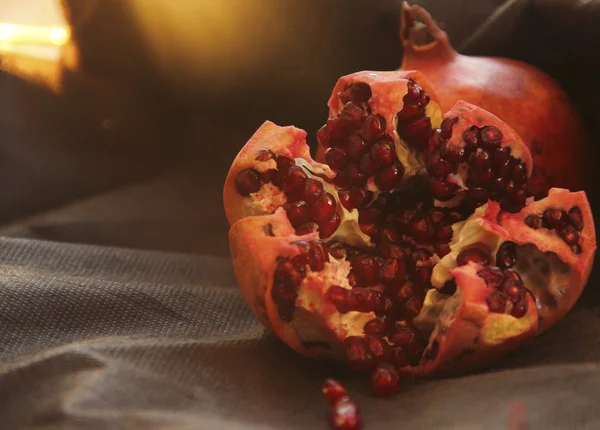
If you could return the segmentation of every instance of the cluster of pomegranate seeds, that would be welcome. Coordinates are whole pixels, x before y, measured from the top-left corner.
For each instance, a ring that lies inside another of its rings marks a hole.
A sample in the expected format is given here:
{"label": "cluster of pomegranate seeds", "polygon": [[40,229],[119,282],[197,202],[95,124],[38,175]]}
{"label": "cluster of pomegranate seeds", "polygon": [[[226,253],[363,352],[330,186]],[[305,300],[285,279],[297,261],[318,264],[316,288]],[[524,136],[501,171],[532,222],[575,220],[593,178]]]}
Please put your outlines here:
{"label": "cluster of pomegranate seeds", "polygon": [[397,130],[398,134],[407,144],[412,150],[422,151],[426,149],[427,143],[433,132],[430,118],[425,114],[425,107],[430,103],[430,96],[417,84],[410,78],[407,87],[407,93],[403,98],[404,103],[403,108],[397,115]]}
{"label": "cluster of pomegranate seeds", "polygon": [[368,101],[371,96],[371,90],[369,85],[358,83],[350,86],[338,94],[345,105],[339,114],[331,118],[327,122],[317,133],[317,141],[326,149],[325,156],[326,163],[337,173],[334,182],[340,189],[340,201],[349,210],[363,207],[369,203],[372,195],[366,188],[368,179],[372,177],[379,190],[389,191],[395,188],[404,176],[404,167],[397,157],[393,138],[386,133],[387,123],[381,115],[371,113]]}
{"label": "cluster of pomegranate seeds", "polygon": [[354,401],[350,399],[347,389],[338,381],[331,379],[327,379],[322,386],[322,391],[326,398],[330,406],[329,421],[330,425],[333,430],[358,430],[362,429],[362,420],[359,409]]}
{"label": "cluster of pomegranate seeds", "polygon": [[300,285],[307,273],[307,267],[314,271],[321,271],[324,267],[325,263],[329,261],[329,255],[327,251],[327,246],[322,240],[315,240],[309,243],[305,241],[298,241],[294,243],[299,249],[301,253],[291,258],[279,256],[277,259],[277,265],[274,272],[273,286],[271,292],[273,300],[277,305],[280,318],[285,321],[291,321],[295,310],[295,303]]}
{"label": "cluster of pomegranate seeds", "polygon": [[583,218],[581,210],[578,206],[574,206],[568,212],[560,209],[552,208],[545,210],[542,216],[530,215],[525,219],[525,224],[529,227],[533,229],[545,228],[551,230],[555,230],[565,243],[570,246],[573,253],[580,254],[582,250],[580,243],[580,233],[584,228]]}

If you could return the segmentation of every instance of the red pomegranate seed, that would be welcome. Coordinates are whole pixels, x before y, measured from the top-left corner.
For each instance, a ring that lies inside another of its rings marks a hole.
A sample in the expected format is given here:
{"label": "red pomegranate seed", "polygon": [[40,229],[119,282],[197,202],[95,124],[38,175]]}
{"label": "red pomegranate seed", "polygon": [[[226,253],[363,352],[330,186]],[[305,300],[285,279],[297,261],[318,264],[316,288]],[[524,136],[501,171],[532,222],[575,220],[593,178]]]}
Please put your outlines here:
{"label": "red pomegranate seed", "polygon": [[406,269],[404,261],[397,259],[387,259],[379,271],[379,278],[382,283],[389,283],[395,281],[403,284],[405,280],[406,273]]}
{"label": "red pomegranate seed", "polygon": [[329,148],[331,145],[331,139],[327,130],[327,125],[323,125],[318,131],[317,130],[316,137],[318,144],[325,148]]}
{"label": "red pomegranate seed", "polygon": [[517,186],[519,186],[524,185],[527,181],[527,172],[525,166],[521,163],[518,164],[512,168],[512,179]]}
{"label": "red pomegranate seed", "polygon": [[373,145],[370,152],[372,162],[375,166],[380,167],[388,167],[394,164],[396,160],[396,156],[393,144],[394,143],[387,140],[380,140]]}
{"label": "red pomegranate seed", "polygon": [[354,207],[359,208],[359,209],[370,202],[372,196],[372,192],[360,187],[352,186],[350,189],[350,199]]}
{"label": "red pomegranate seed", "polygon": [[503,165],[509,160],[511,151],[510,147],[507,146],[505,147],[496,148],[494,152],[493,153],[493,165],[497,167]]}
{"label": "red pomegranate seed", "polygon": [[355,123],[359,124],[362,119],[364,112],[359,106],[350,101],[351,102],[346,103],[343,108],[341,114],[346,117],[350,120],[355,122]]}
{"label": "red pomegranate seed", "polygon": [[399,376],[393,365],[389,364],[380,364],[373,372],[371,376],[371,387],[374,394],[378,396],[387,397],[391,396],[397,393],[399,389]]}
{"label": "red pomegranate seed", "polygon": [[418,102],[420,106],[424,107],[429,104],[430,100],[431,100],[429,95],[424,91],[421,91],[420,96],[419,94]]}
{"label": "red pomegranate seed", "polygon": [[520,277],[519,273],[512,269],[507,269],[503,271],[503,272],[506,279],[517,281],[522,284],[523,284],[523,282],[521,276]]}
{"label": "red pomegranate seed", "polygon": [[562,228],[565,223],[568,217],[565,211],[558,209],[547,209],[543,215],[543,220],[546,228],[557,229]]}
{"label": "red pomegranate seed", "polygon": [[430,184],[430,192],[434,198],[440,201],[447,201],[453,198],[455,194],[459,187],[456,184],[438,179],[434,179]]}
{"label": "red pomegranate seed", "polygon": [[569,210],[568,215],[568,222],[578,231],[582,231],[584,226],[582,214],[580,207],[574,206]]}
{"label": "red pomegranate seed", "polygon": [[338,95],[344,104],[350,101],[358,105],[364,104],[368,102],[372,95],[372,93],[369,85],[365,83],[359,82],[357,83],[353,83],[338,93]]}
{"label": "red pomegranate seed", "polygon": [[366,343],[363,338],[356,336],[351,336],[344,339],[344,344],[346,352],[346,356],[349,366],[353,369],[363,371],[371,369],[374,365],[372,356],[367,344]]}
{"label": "red pomegranate seed", "polygon": [[382,168],[377,174],[375,178],[375,183],[380,190],[385,191],[390,191],[396,187],[400,182],[404,174],[404,167],[399,161],[393,165],[388,167]]}
{"label": "red pomegranate seed", "polygon": [[501,269],[506,269],[510,268],[516,264],[517,260],[517,251],[518,247],[515,243],[510,241],[505,241],[499,248],[496,255],[496,265]]}
{"label": "red pomegranate seed", "polygon": [[397,131],[401,138],[414,147],[425,140],[429,138],[432,133],[431,126],[431,122],[430,117],[426,116],[411,123],[398,123]]}
{"label": "red pomegranate seed", "polygon": [[359,163],[359,170],[363,173],[367,175],[371,175],[375,173],[377,167],[373,161],[372,162],[371,155],[369,154],[364,154]]}
{"label": "red pomegranate seed", "polygon": [[483,149],[479,148],[475,152],[471,153],[468,160],[469,164],[477,170],[481,171],[489,169],[491,165],[491,161],[488,152],[484,151]]}
{"label": "red pomegranate seed", "polygon": [[503,138],[502,132],[497,128],[493,126],[486,126],[481,129],[480,137],[481,139],[481,146],[485,149],[491,150],[499,147],[501,142]]}
{"label": "red pomegranate seed", "polygon": [[365,184],[367,180],[367,176],[362,173],[356,164],[348,164],[344,171],[345,176],[351,184],[361,186]]}
{"label": "red pomegranate seed", "polygon": [[331,408],[329,422],[330,427],[334,430],[360,430],[363,428],[361,415],[355,402],[346,397],[344,397]]}
{"label": "red pomegranate seed", "polygon": [[510,177],[511,167],[510,161],[511,160],[507,161],[502,164],[495,166],[495,172],[497,176],[506,178]]}
{"label": "red pomegranate seed", "polygon": [[399,368],[406,367],[409,363],[409,358],[408,356],[402,347],[394,346],[396,347],[392,347],[392,358],[391,363],[395,366]]}
{"label": "red pomegranate seed", "polygon": [[526,295],[526,291],[522,283],[514,280],[505,280],[501,287],[503,293],[514,303],[518,302]]}
{"label": "red pomegranate seed", "polygon": [[[402,318],[406,321],[411,321],[418,316],[421,311],[423,306],[423,302],[418,298],[416,296],[412,296],[405,302],[402,308],[401,312]],[[417,269],[420,271],[421,269]]]}
{"label": "red pomegranate seed", "polygon": [[364,339],[369,348],[374,363],[377,364],[385,363],[390,361],[392,357],[391,354],[391,349],[388,343],[380,336],[375,335],[371,334],[364,335]]}
{"label": "red pomegranate seed", "polygon": [[402,109],[397,115],[398,122],[407,122],[417,120],[425,115],[424,109],[420,106],[416,104],[405,104]]}
{"label": "red pomegranate seed", "polygon": [[480,140],[481,135],[480,134],[480,130],[477,126],[473,126],[463,132],[463,140],[465,143],[465,149],[468,153],[476,150]]}
{"label": "red pomegranate seed", "polygon": [[443,258],[445,256],[450,253],[451,250],[449,244],[445,243],[437,243],[439,244],[435,244],[434,249],[435,254],[437,254],[439,258]]}
{"label": "red pomegranate seed", "polygon": [[440,150],[442,143],[446,141],[442,138],[439,130],[436,130],[430,137],[426,143],[426,147],[423,151],[423,158],[427,159],[439,150]]}
{"label": "red pomegranate seed", "polygon": [[493,290],[488,296],[486,300],[490,312],[497,313],[504,313],[506,305],[506,296],[500,292]]}
{"label": "red pomegranate seed", "polygon": [[489,264],[489,250],[484,249],[484,245],[480,246],[469,248],[462,250],[458,255],[456,261],[457,266],[463,266],[471,262],[481,265],[485,265]]}
{"label": "red pomegranate seed", "polygon": [[410,349],[410,347],[415,346],[418,342],[418,338],[416,334],[413,330],[408,327],[404,326],[399,326],[393,334],[389,338],[390,342],[398,346],[401,346],[406,349]]}
{"label": "red pomegranate seed", "polygon": [[356,259],[351,263],[352,267],[351,272],[357,275],[362,285],[366,286],[375,285],[378,281],[379,267],[376,261],[373,257],[368,256],[364,256]]}
{"label": "red pomegranate seed", "polygon": [[287,176],[290,167],[294,165],[294,161],[291,159],[287,157],[279,155],[276,161],[277,167],[277,168],[281,174],[281,177],[285,179]]}
{"label": "red pomegranate seed", "polygon": [[533,229],[538,229],[542,227],[542,220],[541,218],[537,216],[532,214],[527,216],[524,221],[527,226]]}
{"label": "red pomegranate seed", "polygon": [[580,238],[578,233],[575,228],[571,225],[565,225],[562,229],[558,230],[558,235],[563,239],[565,243],[570,246],[574,245],[578,243]]}
{"label": "red pomegranate seed", "polygon": [[287,176],[284,182],[283,187],[285,193],[288,198],[293,198],[300,197],[304,190],[305,183],[307,176],[303,169],[299,166],[294,165],[289,167]]}
{"label": "red pomegranate seed", "polygon": [[345,208],[349,211],[351,211],[355,208],[351,200],[349,190],[338,190],[338,195],[340,202],[344,208]]}
{"label": "red pomegranate seed", "polygon": [[327,249],[327,245],[323,241],[319,240],[315,240],[310,243],[310,248],[308,252],[308,257],[309,265],[313,271],[318,271],[323,270],[325,263],[329,261],[329,255]]}
{"label": "red pomegranate seed", "polygon": [[487,202],[489,198],[489,191],[483,188],[472,186],[467,190],[466,197],[470,202],[474,202],[479,204]]}
{"label": "red pomegranate seed", "polygon": [[477,275],[482,278],[483,278],[487,285],[488,286],[493,288],[497,288],[501,286],[505,278],[503,271],[500,268],[492,266],[493,267],[487,267],[477,272]]}
{"label": "red pomegranate seed", "polygon": [[333,406],[339,401],[348,396],[348,392],[346,388],[339,382],[333,379],[327,378],[322,387],[322,392],[325,396],[329,404]]}
{"label": "red pomegranate seed", "polygon": [[325,158],[326,162],[332,169],[337,170],[341,170],[345,168],[348,162],[346,152],[342,149],[335,147],[331,147],[326,150],[325,154]]}
{"label": "red pomegranate seed", "polygon": [[338,228],[340,224],[341,220],[338,214],[334,213],[329,220],[324,223],[319,225],[320,235],[321,238],[327,238],[331,236]]}
{"label": "red pomegranate seed", "polygon": [[305,202],[310,205],[314,203],[324,192],[322,183],[314,179],[310,178],[305,181],[305,186],[302,197]]}
{"label": "red pomegranate seed", "polygon": [[312,222],[306,222],[295,229],[297,235],[304,235],[316,232],[318,231],[318,226],[316,223]]}
{"label": "red pomegranate seed", "polygon": [[445,139],[450,139],[452,135],[452,129],[454,125],[458,122],[459,118],[457,117],[448,117],[443,120],[440,127],[441,136]]}
{"label": "red pomegranate seed", "polygon": [[386,122],[385,118],[380,115],[370,115],[365,118],[362,129],[361,134],[364,139],[368,141],[374,141],[379,138],[385,133],[386,127]]}
{"label": "red pomegranate seed", "polygon": [[452,164],[448,161],[444,160],[438,152],[436,152],[429,157],[427,166],[427,170],[430,175],[436,177],[440,178],[444,178],[448,175],[456,172],[456,166]]}
{"label": "red pomegranate seed", "polygon": [[364,334],[371,334],[383,336],[387,334],[389,327],[385,317],[379,317],[374,319],[367,322],[364,327]]}
{"label": "red pomegranate seed", "polygon": [[336,307],[340,313],[346,313],[352,311],[350,300],[350,290],[337,285],[332,285],[327,291],[326,296],[327,300],[331,301]]}
{"label": "red pomegranate seed", "polygon": [[422,244],[430,244],[434,241],[435,233],[433,224],[429,218],[420,218],[420,217],[412,220],[409,227],[409,234],[418,242]]}
{"label": "red pomegranate seed", "polygon": [[511,315],[516,318],[520,318],[524,316],[527,312],[528,308],[528,305],[526,297],[523,297],[519,302],[514,304],[512,309],[511,311]]}
{"label": "red pomegranate seed", "polygon": [[404,103],[409,104],[418,104],[419,96],[422,90],[420,86],[417,85],[413,82],[409,82],[407,85],[407,93],[403,98]]}
{"label": "red pomegranate seed", "polygon": [[309,217],[315,222],[320,225],[324,224],[332,217],[336,210],[336,204],[335,200],[332,195],[328,193],[324,193],[311,205],[309,213]]}
{"label": "red pomegranate seed", "polygon": [[339,115],[328,119],[326,123],[327,131],[332,140],[339,141],[347,138],[352,130],[353,124],[349,121]]}
{"label": "red pomegranate seed", "polygon": [[393,258],[403,260],[405,260],[409,254],[409,252],[399,246],[391,243],[387,243],[382,246],[381,255],[386,258]]}
{"label": "red pomegranate seed", "polygon": [[452,224],[446,223],[442,224],[441,224],[436,227],[436,239],[441,242],[448,243],[452,239],[453,235],[453,233]]}
{"label": "red pomegranate seed", "polygon": [[308,205],[303,201],[298,201],[292,203],[286,204],[286,210],[287,216],[293,226],[296,227],[301,225],[307,221],[308,209]]}
{"label": "red pomegranate seed", "polygon": [[258,172],[253,169],[249,168],[241,171],[237,174],[235,182],[235,186],[238,193],[243,196],[248,196],[252,193],[256,192],[260,189],[262,185]]}
{"label": "red pomegranate seed", "polygon": [[356,134],[354,134],[349,137],[346,151],[349,158],[357,163],[368,151],[369,146],[362,137]]}
{"label": "red pomegranate seed", "polygon": [[465,160],[466,156],[465,149],[458,147],[448,147],[448,145],[441,145],[440,150],[439,149],[441,158],[451,163],[456,167]]}

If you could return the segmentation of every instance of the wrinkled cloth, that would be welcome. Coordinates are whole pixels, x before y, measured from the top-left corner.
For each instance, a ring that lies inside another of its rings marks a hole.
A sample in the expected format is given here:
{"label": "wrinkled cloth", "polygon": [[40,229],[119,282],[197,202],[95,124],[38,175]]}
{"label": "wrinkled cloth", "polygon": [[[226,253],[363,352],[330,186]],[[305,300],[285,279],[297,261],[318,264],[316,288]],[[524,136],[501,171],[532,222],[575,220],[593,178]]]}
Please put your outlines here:
{"label": "wrinkled cloth", "polygon": [[[331,0],[324,9],[309,10],[306,1],[291,1],[283,12],[291,15],[289,39],[316,31],[298,24],[314,13],[317,22],[335,22],[336,42],[356,43],[356,19],[368,11],[369,41],[356,50],[331,51],[331,45],[310,44],[322,68],[318,74],[308,75],[301,45],[286,45],[297,57],[280,81],[277,69],[267,68],[264,75],[274,83],[263,104],[248,104],[264,89],[260,80],[248,81],[248,94],[239,93],[239,86],[222,87],[224,101],[233,96],[251,112],[232,127],[230,109],[206,114],[201,84],[184,104],[169,92],[169,84],[154,92],[160,79],[147,62],[135,62],[135,43],[124,37],[128,70],[119,70],[120,61],[102,61],[103,50],[87,49],[86,70],[96,73],[90,81],[68,74],[66,97],[57,97],[12,76],[0,75],[1,183],[5,184],[0,197],[0,315],[0,429],[14,430],[295,429],[326,428],[327,407],[319,388],[326,377],[338,377],[348,385],[363,414],[367,429],[599,429],[600,421],[600,290],[596,272],[577,307],[560,323],[488,371],[456,378],[404,381],[402,391],[390,400],[371,397],[366,379],[336,364],[318,362],[299,356],[266,331],[251,314],[238,290],[228,253],[227,228],[221,201],[221,187],[231,160],[256,127],[267,117],[288,124],[301,112],[300,125],[309,127],[326,114],[323,103],[338,75],[365,68],[384,69],[399,65],[401,52],[388,53],[397,48],[395,21],[401,1],[353,1],[342,13],[356,16],[351,21],[333,19],[339,0]],[[600,117],[593,101],[600,97],[597,78],[600,66],[591,53],[598,52],[600,2],[560,0],[521,1],[463,0],[459,2],[419,1],[444,24],[456,47],[471,54],[505,55],[531,62],[552,74],[576,101],[598,144]],[[86,30],[100,24],[93,19],[74,33],[85,46]],[[108,76],[117,77],[121,84],[112,88]],[[253,78],[240,68],[240,79]]]}

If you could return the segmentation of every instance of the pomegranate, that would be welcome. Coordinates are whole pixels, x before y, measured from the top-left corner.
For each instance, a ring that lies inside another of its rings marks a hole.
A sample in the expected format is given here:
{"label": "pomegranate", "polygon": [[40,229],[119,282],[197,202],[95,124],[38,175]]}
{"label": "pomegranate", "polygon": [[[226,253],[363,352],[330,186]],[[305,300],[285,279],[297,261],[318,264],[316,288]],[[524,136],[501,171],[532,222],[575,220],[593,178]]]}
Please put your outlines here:
{"label": "pomegranate", "polygon": [[589,184],[594,184],[589,178],[589,172],[593,172],[594,168],[587,169],[589,156],[585,155],[589,139],[577,114],[567,95],[548,75],[528,64],[507,58],[478,57],[461,55],[452,48],[446,33],[442,31],[426,10],[419,6],[410,6],[405,2],[402,9],[400,38],[405,48],[401,70],[420,70],[437,90],[442,110],[447,111],[460,99],[481,107],[496,115],[516,130],[531,151],[535,166],[532,180],[529,184],[529,193],[537,197],[545,196],[549,188],[555,186],[577,190],[584,188],[586,176]]}
{"label": "pomegranate", "polygon": [[[527,187],[533,164],[530,152],[519,136],[495,115],[460,100],[443,116],[432,88],[419,72],[380,72],[364,71],[341,77],[329,101],[330,116],[315,137],[325,150],[326,165],[311,159],[304,130],[265,122],[242,149],[231,166],[224,188],[224,207],[231,226],[229,238],[236,276],[247,302],[262,323],[296,351],[307,356],[337,358],[358,371],[370,373],[373,392],[383,395],[394,394],[402,374],[427,375],[467,373],[484,367],[555,323],[574,305],[588,279],[596,248],[594,221],[585,192],[554,188],[538,202],[528,196]],[[323,388],[332,403],[345,392],[332,384]]]}

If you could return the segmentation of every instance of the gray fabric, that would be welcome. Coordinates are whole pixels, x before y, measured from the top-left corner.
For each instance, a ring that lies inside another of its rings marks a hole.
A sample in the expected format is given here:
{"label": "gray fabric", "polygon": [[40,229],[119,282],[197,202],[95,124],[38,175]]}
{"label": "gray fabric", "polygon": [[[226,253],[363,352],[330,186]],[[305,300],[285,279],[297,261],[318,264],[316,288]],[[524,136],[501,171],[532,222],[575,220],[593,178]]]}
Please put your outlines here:
{"label": "gray fabric", "polygon": [[[207,118],[201,83],[185,106],[133,84],[158,79],[145,61],[135,62],[135,40],[124,38],[124,55],[111,62],[102,53],[118,53],[118,45],[83,34],[80,43],[93,42],[88,48],[87,73],[67,76],[67,97],[56,98],[11,76],[0,76],[3,103],[0,110],[1,149],[0,234],[14,238],[0,239],[0,430],[104,429],[108,430],[289,429],[325,428],[326,405],[319,390],[325,377],[334,376],[347,383],[362,410],[367,429],[600,429],[600,368],[600,290],[596,273],[576,309],[552,329],[489,371],[459,378],[405,382],[399,395],[390,399],[374,399],[364,378],[331,363],[320,363],[298,356],[262,328],[246,308],[230,266],[220,192],[229,162],[253,130],[266,118],[313,128],[324,115],[324,102],[336,77],[359,68],[391,68],[401,60],[389,55],[396,45],[393,24],[400,1],[342,1],[356,6],[337,13],[334,0],[324,9],[314,8],[320,22],[336,22],[325,32],[352,47],[360,35],[360,49],[332,52],[331,45],[316,43],[305,45],[319,50],[320,70],[308,82],[302,46],[296,45],[294,68],[264,96],[261,80],[247,81],[242,68],[238,77],[250,91],[240,95],[238,86],[224,87],[224,100],[235,99],[253,112],[231,128],[232,110],[214,110],[219,118]],[[445,24],[456,45],[471,53],[513,56],[545,68],[572,93],[598,141],[598,63],[592,54],[600,37],[590,16],[598,16],[598,2],[559,0],[522,1],[480,0],[454,2],[433,0],[421,1]],[[289,39],[314,32],[300,24],[312,13],[306,1],[291,2],[285,12],[297,20]],[[100,127],[105,116],[117,112],[120,126],[112,134]],[[355,23],[368,10],[370,31],[357,33]],[[270,67],[266,76],[273,80],[279,71]],[[246,104],[260,94],[264,103]],[[106,0],[107,7],[124,3]],[[344,12],[356,18],[346,22]],[[88,28],[105,23],[101,18]]]}

